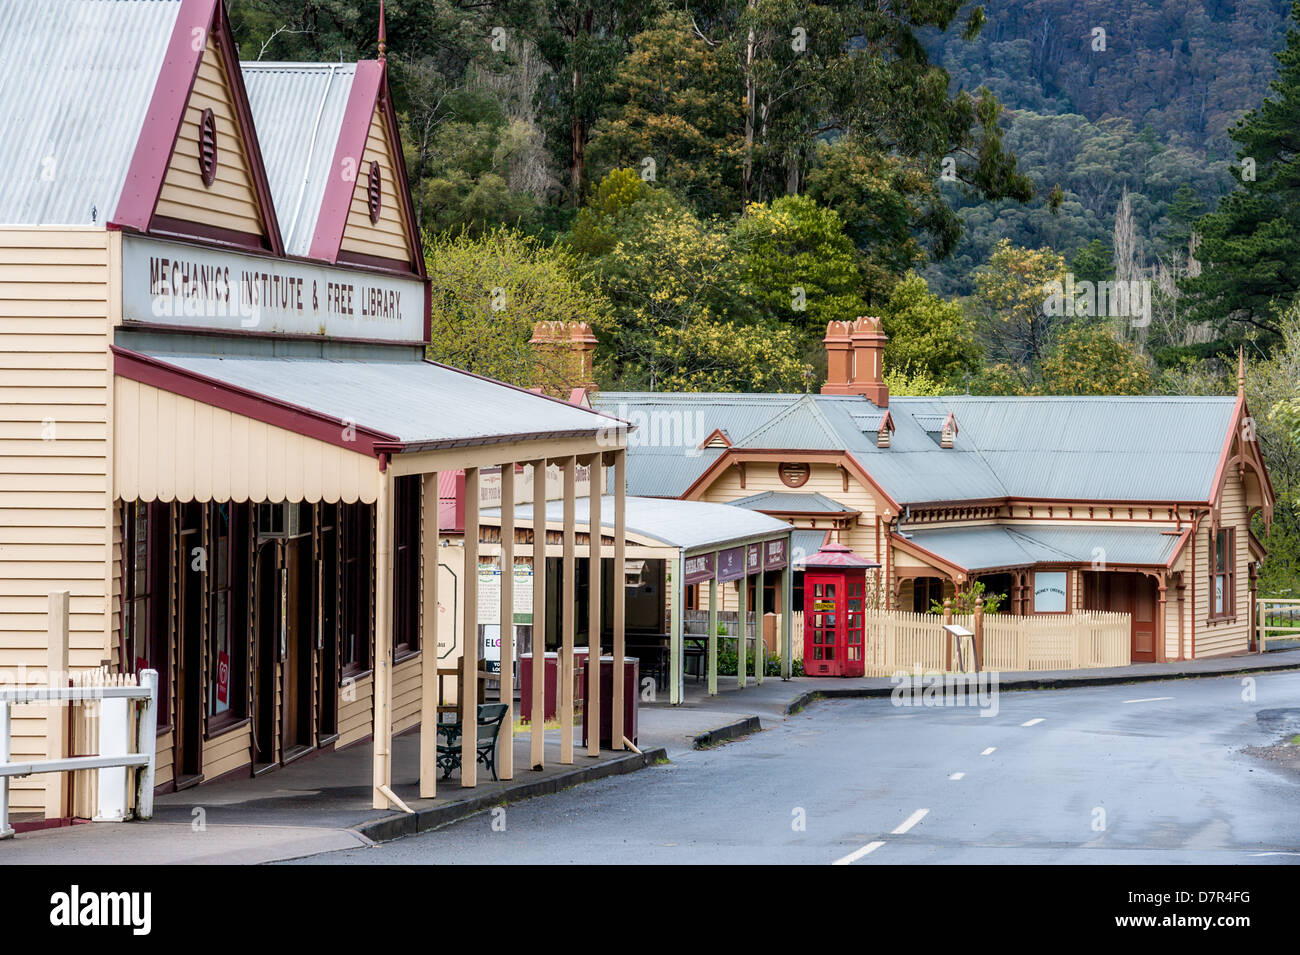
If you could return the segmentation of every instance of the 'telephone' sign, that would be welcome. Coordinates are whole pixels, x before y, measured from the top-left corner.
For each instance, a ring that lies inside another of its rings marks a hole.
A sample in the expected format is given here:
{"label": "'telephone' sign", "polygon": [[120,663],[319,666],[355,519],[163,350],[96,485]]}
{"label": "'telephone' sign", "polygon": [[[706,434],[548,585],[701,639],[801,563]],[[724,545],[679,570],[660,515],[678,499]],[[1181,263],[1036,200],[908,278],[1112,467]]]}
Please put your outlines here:
{"label": "'telephone' sign", "polygon": [[424,336],[424,288],[419,280],[157,240],[123,235],[123,318],[128,321],[236,332],[284,334],[397,342],[420,342]]}

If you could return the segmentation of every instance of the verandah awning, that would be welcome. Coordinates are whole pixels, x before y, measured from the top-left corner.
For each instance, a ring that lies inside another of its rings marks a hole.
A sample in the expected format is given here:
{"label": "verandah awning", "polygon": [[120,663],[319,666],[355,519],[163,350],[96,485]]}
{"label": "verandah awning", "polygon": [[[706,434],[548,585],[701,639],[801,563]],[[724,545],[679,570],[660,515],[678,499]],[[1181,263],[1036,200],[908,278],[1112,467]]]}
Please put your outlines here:
{"label": "verandah awning", "polygon": [[1101,527],[1097,525],[1070,527],[1055,525],[993,524],[967,527],[921,529],[907,532],[905,538],[926,551],[969,572],[1044,564],[1102,564],[1120,566],[1167,566],[1177,554],[1182,535],[1156,527]]}
{"label": "verandah awning", "polygon": [[114,493],[123,500],[376,501],[382,458],[403,454],[561,438],[580,439],[594,450],[624,424],[616,419],[433,362],[338,360],[274,357],[224,357],[142,353],[114,347]]}

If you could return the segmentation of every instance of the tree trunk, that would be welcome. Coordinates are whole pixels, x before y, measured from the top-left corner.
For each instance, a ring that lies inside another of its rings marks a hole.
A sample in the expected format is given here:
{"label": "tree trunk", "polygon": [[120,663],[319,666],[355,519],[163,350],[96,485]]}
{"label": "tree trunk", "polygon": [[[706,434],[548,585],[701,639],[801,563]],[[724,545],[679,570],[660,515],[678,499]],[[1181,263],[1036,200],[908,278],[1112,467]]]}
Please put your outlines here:
{"label": "tree trunk", "polygon": [[[742,213],[747,209],[752,195],[753,160],[756,94],[753,76],[753,67],[755,40],[754,31],[751,26],[747,35],[745,69],[745,152],[742,181]],[[752,13],[754,0],[750,0],[749,6]]]}

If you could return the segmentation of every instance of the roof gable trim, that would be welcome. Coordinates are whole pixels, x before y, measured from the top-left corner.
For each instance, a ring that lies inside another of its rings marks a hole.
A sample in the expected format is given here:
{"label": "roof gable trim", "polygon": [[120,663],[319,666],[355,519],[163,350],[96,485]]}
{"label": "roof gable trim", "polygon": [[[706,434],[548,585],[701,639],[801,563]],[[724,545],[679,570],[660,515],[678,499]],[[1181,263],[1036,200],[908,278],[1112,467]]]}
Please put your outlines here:
{"label": "roof gable trim", "polygon": [[[136,145],[111,225],[145,233],[153,231],[240,246],[268,247],[276,256],[285,254],[243,79],[234,51],[234,42],[222,0],[183,0]],[[231,233],[223,235],[202,225],[157,219],[154,215],[204,54],[213,33],[226,72],[256,194],[264,235],[255,237]]]}
{"label": "roof gable trim", "polygon": [[[375,267],[401,270],[425,278],[426,271],[421,240],[415,227],[416,220],[404,157],[400,148],[400,133],[388,86],[385,61],[363,60],[357,64],[308,256],[336,263],[350,259]],[[358,179],[362,174],[362,160],[376,108],[380,110],[387,128],[397,182],[391,184],[409,227],[408,240],[410,262],[369,260],[340,251]]]}

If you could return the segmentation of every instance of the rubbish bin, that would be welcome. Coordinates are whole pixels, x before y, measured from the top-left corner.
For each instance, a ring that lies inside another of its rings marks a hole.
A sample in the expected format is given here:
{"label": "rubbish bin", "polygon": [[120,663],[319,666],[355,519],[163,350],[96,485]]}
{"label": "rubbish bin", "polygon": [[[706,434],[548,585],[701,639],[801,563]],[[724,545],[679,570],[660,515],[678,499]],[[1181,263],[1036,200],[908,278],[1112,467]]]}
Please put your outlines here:
{"label": "rubbish bin", "polygon": [[[637,744],[639,703],[639,658],[625,656],[623,670],[623,735],[634,744]],[[612,726],[614,663],[613,656],[600,656],[600,741],[602,747],[612,747]],[[589,737],[589,727],[591,674],[587,672],[584,679],[583,746],[587,745]],[[589,659],[586,664],[590,669],[591,663]]]}
{"label": "rubbish bin", "polygon": [[[546,652],[544,656],[545,677],[544,688],[544,721],[558,719],[558,680],[559,656],[557,652]],[[532,653],[522,653],[520,657],[520,689],[519,716],[522,722],[530,722],[532,713],[532,686],[533,666]],[[582,683],[585,672],[586,648],[574,648],[574,670],[577,684],[575,699],[583,699],[585,693]]]}

